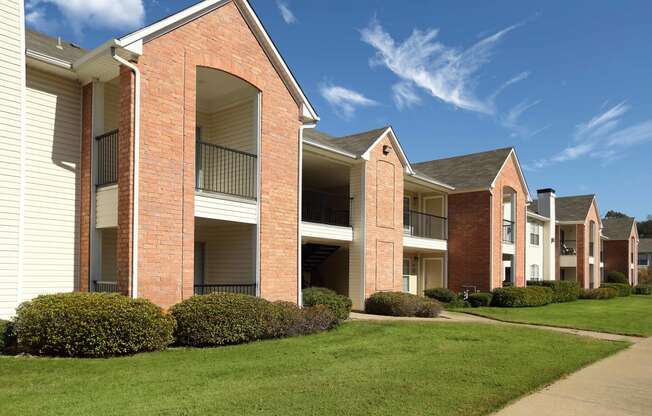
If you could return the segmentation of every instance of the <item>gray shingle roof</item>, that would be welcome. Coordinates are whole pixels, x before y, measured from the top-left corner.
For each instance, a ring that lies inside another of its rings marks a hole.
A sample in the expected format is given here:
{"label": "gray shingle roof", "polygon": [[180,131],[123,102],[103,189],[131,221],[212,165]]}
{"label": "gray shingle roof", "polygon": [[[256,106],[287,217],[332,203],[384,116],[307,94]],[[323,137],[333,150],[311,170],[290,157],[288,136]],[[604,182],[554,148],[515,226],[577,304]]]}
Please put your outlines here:
{"label": "gray shingle roof", "polygon": [[635,218],[625,217],[623,218],[606,218],[602,220],[603,226],[603,234],[611,240],[629,240],[630,236],[631,236],[632,226],[635,226]]}
{"label": "gray shingle roof", "polygon": [[308,129],[304,130],[304,137],[319,144],[320,144],[353,154],[358,157],[365,153],[368,148],[388,129],[388,126],[376,129],[351,135],[339,137],[332,136],[324,132],[314,129]]}
{"label": "gray shingle roof", "polygon": [[454,186],[457,190],[489,188],[512,150],[512,148],[503,148],[494,150],[460,156],[412,164],[413,169],[418,173],[423,174]]}
{"label": "gray shingle roof", "polygon": [[639,240],[639,253],[652,253],[652,238],[644,238]]}
{"label": "gray shingle roof", "polygon": [[528,212],[530,212],[539,215],[543,215],[538,212],[538,199],[534,199],[527,207]]}
{"label": "gray shingle roof", "polygon": [[588,215],[590,207],[595,197],[592,193],[591,195],[586,195],[563,197],[558,197],[556,200],[556,219],[559,221],[584,221]]}
{"label": "gray shingle roof", "polygon": [[72,63],[87,52],[86,50],[72,43],[62,40],[59,48],[57,38],[51,37],[42,33],[27,28],[25,36],[26,44],[26,49],[65,61]]}

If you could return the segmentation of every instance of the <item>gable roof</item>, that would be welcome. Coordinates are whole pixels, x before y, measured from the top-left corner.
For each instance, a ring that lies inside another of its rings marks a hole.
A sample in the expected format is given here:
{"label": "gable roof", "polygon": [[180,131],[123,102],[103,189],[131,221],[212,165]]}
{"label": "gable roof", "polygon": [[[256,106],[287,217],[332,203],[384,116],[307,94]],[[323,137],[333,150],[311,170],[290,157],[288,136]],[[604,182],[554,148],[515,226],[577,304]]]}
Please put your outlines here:
{"label": "gable roof", "polygon": [[71,64],[82,56],[88,51],[75,44],[55,38],[34,30],[25,29],[25,46],[27,54],[37,54],[57,59]]}
{"label": "gable roof", "polygon": [[360,157],[390,128],[386,126],[384,127],[346,136],[336,137],[313,128],[304,130],[304,138],[308,139],[322,145],[333,148],[352,155],[356,157]]}
{"label": "gable roof", "polygon": [[592,204],[595,199],[594,193],[589,195],[585,195],[562,197],[556,198],[556,217],[558,221],[584,222],[587,217]]}
{"label": "gable roof", "polygon": [[437,179],[452,185],[458,190],[465,190],[490,188],[511,153],[514,149],[510,147],[483,152],[429,161],[413,164],[413,169],[417,172]]}
{"label": "gable roof", "polygon": [[639,241],[639,253],[652,253],[652,238],[641,238]]}
{"label": "gable roof", "polygon": [[602,220],[603,228],[603,234],[611,240],[629,240],[632,232],[632,227],[636,227],[636,223],[634,218],[628,217],[623,217],[621,218],[606,218]]}

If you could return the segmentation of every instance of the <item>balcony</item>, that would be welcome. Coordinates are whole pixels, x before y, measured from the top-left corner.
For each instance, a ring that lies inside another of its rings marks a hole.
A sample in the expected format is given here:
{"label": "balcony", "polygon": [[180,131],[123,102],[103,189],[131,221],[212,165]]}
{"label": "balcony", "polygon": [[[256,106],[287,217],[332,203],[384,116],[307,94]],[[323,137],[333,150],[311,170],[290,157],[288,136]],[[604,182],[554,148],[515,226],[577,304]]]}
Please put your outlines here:
{"label": "balcony", "polygon": [[231,293],[248,295],[252,296],[256,296],[256,284],[202,284],[198,285],[194,285],[194,295],[205,295],[213,293]]}
{"label": "balcony", "polygon": [[514,244],[515,238],[515,223],[512,221],[503,219],[502,233],[503,243]]}
{"label": "balcony", "polygon": [[404,211],[404,234],[407,236],[443,240],[447,240],[447,218],[421,212],[410,210]]}
{"label": "balcony", "polygon": [[97,187],[107,186],[112,185],[117,183],[118,175],[118,139],[119,131],[115,130],[96,137],[95,140],[96,162],[97,166],[96,179],[95,183]]}
{"label": "balcony", "polygon": [[560,255],[563,256],[576,256],[577,254],[577,244],[575,240],[564,240],[560,242]]}
{"label": "balcony", "polygon": [[302,215],[302,220],[308,222],[337,226],[346,227],[350,227],[350,211],[351,197],[325,192],[310,190],[303,190]]}
{"label": "balcony", "polygon": [[251,200],[257,200],[257,155],[202,141],[196,141],[196,190],[224,194]]}
{"label": "balcony", "polygon": [[110,293],[119,293],[117,282],[113,282],[101,281],[94,280],[96,281],[93,281],[93,292]]}

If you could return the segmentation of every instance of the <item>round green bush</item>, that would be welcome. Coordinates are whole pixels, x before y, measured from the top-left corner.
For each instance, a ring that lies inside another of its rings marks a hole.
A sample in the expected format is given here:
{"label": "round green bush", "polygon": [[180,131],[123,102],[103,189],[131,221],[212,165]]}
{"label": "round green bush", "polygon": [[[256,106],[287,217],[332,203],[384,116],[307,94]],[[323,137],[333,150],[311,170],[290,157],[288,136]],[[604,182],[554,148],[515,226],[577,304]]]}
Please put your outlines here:
{"label": "round green bush", "polygon": [[163,350],[172,342],[175,325],[174,319],[159,307],[145,299],[133,299],[119,294],[75,292],[40,296],[18,307],[14,324],[14,330],[19,347],[24,348],[33,353],[59,356],[84,357],[100,357],[126,355],[141,352]]}
{"label": "round green bush", "polygon": [[480,292],[470,293],[467,300],[472,307],[485,307],[491,305],[491,301],[493,297],[492,293]]}
{"label": "round green bush", "polygon": [[241,294],[223,293],[215,293],[207,295],[194,296],[175,305],[169,310],[178,323],[175,334],[178,343],[182,345],[201,347],[205,347],[245,343],[271,336],[270,332],[282,330],[269,330],[270,324],[275,318],[275,309],[272,303],[261,298]]}
{"label": "round green bush", "polygon": [[441,306],[437,301],[402,292],[376,292],[369,297],[365,302],[365,313],[389,316],[426,316],[433,317],[438,316],[441,310]]}
{"label": "round green bush", "polygon": [[508,287],[495,289],[492,293],[493,294],[491,306],[500,307],[531,307],[547,305],[552,302],[553,296],[553,290],[547,287],[535,286],[530,287]]}
{"label": "round green bush", "polygon": [[330,308],[335,314],[339,320],[347,320],[351,311],[352,301],[348,297],[340,295],[330,289],[317,287],[303,289],[303,306],[310,307],[320,305],[324,305]]}
{"label": "round green bush", "polygon": [[617,292],[617,296],[621,297],[625,297],[630,296],[632,291],[632,287],[628,284],[618,283],[604,283],[600,286],[606,288],[612,288],[616,290]]}
{"label": "round green bush", "polygon": [[264,338],[279,338],[299,335],[304,333],[305,321],[306,320],[304,311],[292,302],[278,301],[272,304],[270,318],[266,326]]}
{"label": "round green bush", "polygon": [[310,307],[306,307],[302,309],[303,318],[303,322],[300,333],[306,335],[331,329],[337,326],[339,322],[337,315],[326,305],[318,305]]}
{"label": "round green bush", "polygon": [[608,287],[599,287],[601,288],[589,289],[581,291],[580,298],[583,299],[601,300],[606,299],[610,299],[614,298],[618,296],[618,292],[616,289]]}
{"label": "round green bush", "polygon": [[16,341],[13,327],[14,327],[12,322],[4,320],[0,320],[0,354],[2,354],[6,349],[14,347]]}
{"label": "round green bush", "polygon": [[638,295],[652,295],[652,286],[648,285],[636,285],[634,289],[634,293]]}
{"label": "round green bush", "polygon": [[629,280],[626,274],[621,272],[609,272],[606,277],[605,280],[606,283],[612,283],[629,284]]}
{"label": "round green bush", "polygon": [[446,288],[433,288],[424,290],[424,296],[438,301],[444,303],[449,303],[459,298],[457,294],[451,290]]}
{"label": "round green bush", "polygon": [[539,286],[548,287],[553,290],[553,303],[563,303],[578,300],[580,293],[580,286],[578,282],[572,281],[539,280],[527,281],[527,286]]}

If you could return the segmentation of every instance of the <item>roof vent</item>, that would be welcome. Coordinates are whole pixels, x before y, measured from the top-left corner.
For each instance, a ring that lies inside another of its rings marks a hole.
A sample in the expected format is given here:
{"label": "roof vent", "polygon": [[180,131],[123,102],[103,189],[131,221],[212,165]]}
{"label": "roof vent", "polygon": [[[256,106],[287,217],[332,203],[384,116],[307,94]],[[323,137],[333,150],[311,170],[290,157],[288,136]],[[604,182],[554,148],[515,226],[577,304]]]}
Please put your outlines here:
{"label": "roof vent", "polygon": [[62,41],[60,36],[58,36],[57,39],[57,43],[56,47],[59,49],[63,49]]}

